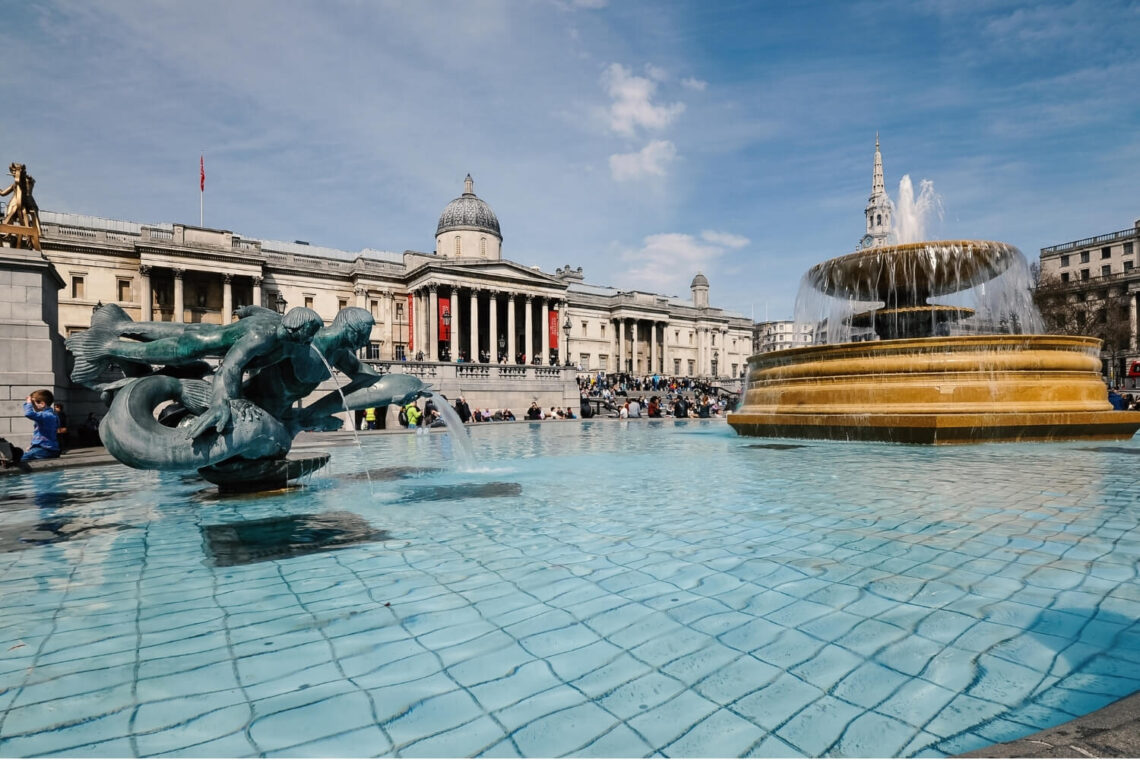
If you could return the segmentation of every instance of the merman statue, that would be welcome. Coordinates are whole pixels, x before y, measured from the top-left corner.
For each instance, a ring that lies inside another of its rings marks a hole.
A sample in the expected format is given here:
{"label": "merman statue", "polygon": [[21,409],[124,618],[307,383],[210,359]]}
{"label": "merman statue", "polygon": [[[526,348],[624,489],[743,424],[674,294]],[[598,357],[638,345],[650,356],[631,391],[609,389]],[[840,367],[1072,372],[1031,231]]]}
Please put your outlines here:
{"label": "merman statue", "polygon": [[[235,311],[236,320],[228,325],[134,322],[122,308],[110,303],[95,308],[90,329],[69,337],[66,343],[75,358],[72,380],[103,393],[111,405],[99,428],[105,446],[118,460],[136,468],[166,470],[197,469],[202,476],[228,490],[257,490],[281,486],[289,479],[323,466],[329,455],[302,460],[286,459],[295,436],[303,430],[338,430],[343,422],[332,415],[342,410],[403,403],[431,393],[429,386],[409,375],[380,374],[358,359],[355,352],[367,344],[374,320],[364,308],[344,308],[328,327],[312,309],[295,308],[284,314],[251,305]],[[342,393],[334,390],[307,406],[298,406],[330,377],[330,366],[350,378]]]}

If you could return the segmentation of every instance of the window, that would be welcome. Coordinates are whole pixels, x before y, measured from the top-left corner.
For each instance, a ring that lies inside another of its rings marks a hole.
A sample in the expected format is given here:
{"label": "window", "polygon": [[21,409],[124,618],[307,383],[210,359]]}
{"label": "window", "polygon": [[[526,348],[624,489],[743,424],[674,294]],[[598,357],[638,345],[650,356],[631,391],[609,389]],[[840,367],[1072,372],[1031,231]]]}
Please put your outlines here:
{"label": "window", "polygon": [[585,337],[587,336],[587,328],[588,322],[586,321],[582,321],[581,325],[582,331],[582,336]]}
{"label": "window", "polygon": [[1090,259],[1090,252],[1086,251],[1080,253],[1080,263],[1089,263]]}
{"label": "window", "polygon": [[129,302],[132,300],[131,295],[131,279],[125,278],[117,278],[117,300],[120,302]]}
{"label": "window", "polygon": [[605,338],[606,325],[603,322],[600,326],[600,333],[602,338]]}
{"label": "window", "polygon": [[1101,259],[1107,259],[1111,257],[1111,251],[1110,247],[1103,247],[1101,250]]}
{"label": "window", "polygon": [[1080,272],[1080,277],[1083,282],[1089,280],[1090,273],[1088,269],[1082,269]]}
{"label": "window", "polygon": [[581,353],[579,359],[579,366],[586,369],[590,368],[590,354],[586,353]]}
{"label": "window", "polygon": [[368,346],[367,353],[367,358],[371,360],[376,360],[380,359],[380,351],[381,347],[379,342],[375,341],[371,341]]}
{"label": "window", "polygon": [[1111,265],[1103,265],[1101,268],[1101,277],[1107,277],[1111,275]]}
{"label": "window", "polygon": [[695,364],[695,360],[689,359],[688,362],[688,375],[694,375]]}
{"label": "window", "polygon": [[717,333],[713,332],[711,338],[712,336],[712,346],[716,347],[717,341]]}
{"label": "window", "polygon": [[487,255],[486,244],[486,236],[480,238],[480,256],[485,259]]}
{"label": "window", "polygon": [[314,301],[314,296],[304,296],[304,307],[309,309],[313,309]]}
{"label": "window", "polygon": [[692,346],[694,341],[694,333],[691,331],[689,331],[689,345]]}
{"label": "window", "polygon": [[1070,280],[1070,274],[1067,272],[1065,272],[1061,274],[1061,282],[1064,283],[1068,283]]}
{"label": "window", "polygon": [[454,255],[458,258],[461,254],[461,237],[457,235],[454,239]]}
{"label": "window", "polygon": [[81,299],[85,298],[85,276],[73,275],[71,279],[71,297],[74,299]]}
{"label": "window", "polygon": [[1062,255],[1060,259],[1060,266],[1065,267],[1069,266],[1070,260],[1070,255]]}
{"label": "window", "polygon": [[1124,271],[1129,271],[1133,269],[1134,265],[1134,261],[1123,261],[1123,267]]}
{"label": "window", "polygon": [[1131,255],[1133,252],[1133,242],[1127,242],[1123,244],[1123,255]]}
{"label": "window", "polygon": [[403,361],[406,360],[406,348],[405,344],[401,343],[395,343],[394,346],[394,358],[399,361]]}
{"label": "window", "polygon": [[347,299],[343,298],[338,298],[338,311],[345,309],[347,306]]}
{"label": "window", "polygon": [[599,354],[599,369],[604,370],[608,370],[608,355],[604,354]]}
{"label": "window", "polygon": [[732,363],[732,377],[736,377],[738,374],[738,364],[736,363]]}
{"label": "window", "polygon": [[679,330],[675,330],[675,344],[678,345],[680,344],[679,334]]}
{"label": "window", "polygon": [[681,360],[674,358],[674,366],[673,375],[680,375],[681,371]]}
{"label": "window", "polygon": [[370,312],[374,319],[378,320],[379,316],[379,301],[375,300],[370,300]]}
{"label": "window", "polygon": [[404,322],[404,304],[401,300],[395,303],[395,322]]}

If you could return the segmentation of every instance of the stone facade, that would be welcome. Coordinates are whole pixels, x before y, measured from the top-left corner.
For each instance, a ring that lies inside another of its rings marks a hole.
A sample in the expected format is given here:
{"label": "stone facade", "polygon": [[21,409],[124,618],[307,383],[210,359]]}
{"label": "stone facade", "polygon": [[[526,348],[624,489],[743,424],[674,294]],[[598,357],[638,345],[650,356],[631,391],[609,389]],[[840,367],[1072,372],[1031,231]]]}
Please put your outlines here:
{"label": "stone facade", "polygon": [[[1115,366],[1106,366],[1106,374],[1112,382],[1132,389],[1137,387],[1137,377],[1128,371],[1133,363],[1140,360],[1140,335],[1137,298],[1140,293],[1140,269],[1137,264],[1140,247],[1140,218],[1130,228],[1042,248],[1039,253],[1040,280],[1065,292],[1071,304],[1080,304],[1091,313],[1105,314],[1114,304],[1127,310],[1129,340],[1128,350],[1123,357],[1115,357]],[[1106,362],[1114,358],[1104,355]]]}
{"label": "stone facade", "polygon": [[[42,211],[43,253],[62,280],[55,331],[61,338],[88,327],[93,306],[114,301],[134,319],[221,324],[229,320],[234,309],[247,303],[274,308],[308,305],[329,321],[345,306],[368,308],[377,322],[363,357],[376,362],[472,363],[570,366],[585,371],[737,378],[744,372],[751,349],[751,319],[708,305],[709,280],[699,273],[694,279],[690,300],[586,284],[581,268],[562,267],[551,273],[503,258],[500,226],[490,206],[476,196],[469,176],[463,194],[448,204],[440,218],[434,252],[365,250],[350,252],[303,243],[252,239],[230,231],[184,225],[128,222]],[[565,394],[552,394],[550,403],[559,403]]]}

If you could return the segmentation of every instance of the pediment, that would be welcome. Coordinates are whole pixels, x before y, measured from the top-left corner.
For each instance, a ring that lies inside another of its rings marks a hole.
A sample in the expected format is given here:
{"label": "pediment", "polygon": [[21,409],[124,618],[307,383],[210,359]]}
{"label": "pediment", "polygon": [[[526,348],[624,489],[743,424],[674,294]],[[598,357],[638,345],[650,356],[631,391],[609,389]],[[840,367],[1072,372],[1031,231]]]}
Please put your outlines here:
{"label": "pediment", "polygon": [[429,261],[410,273],[410,280],[439,279],[478,280],[485,281],[489,287],[494,284],[512,284],[566,289],[567,283],[560,279],[529,267],[506,260],[490,261],[451,261]]}

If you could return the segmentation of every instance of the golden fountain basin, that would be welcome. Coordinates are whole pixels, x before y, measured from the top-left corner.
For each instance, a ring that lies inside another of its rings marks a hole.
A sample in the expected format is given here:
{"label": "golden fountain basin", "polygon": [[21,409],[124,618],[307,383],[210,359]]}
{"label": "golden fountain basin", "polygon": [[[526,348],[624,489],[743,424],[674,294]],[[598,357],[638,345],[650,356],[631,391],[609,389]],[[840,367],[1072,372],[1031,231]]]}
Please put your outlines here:
{"label": "golden fountain basin", "polygon": [[1100,373],[1099,339],[1085,337],[1042,335],[969,335],[810,346],[752,356],[741,407],[728,415],[728,423],[742,436],[884,441],[906,443],[948,444],[996,441],[1121,440],[1131,438],[1140,426],[1140,412],[1112,411]]}

